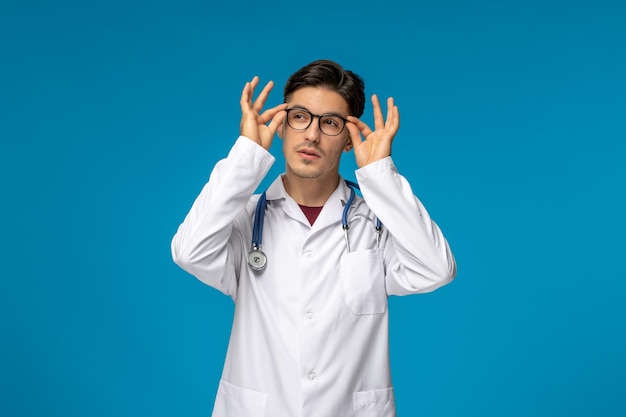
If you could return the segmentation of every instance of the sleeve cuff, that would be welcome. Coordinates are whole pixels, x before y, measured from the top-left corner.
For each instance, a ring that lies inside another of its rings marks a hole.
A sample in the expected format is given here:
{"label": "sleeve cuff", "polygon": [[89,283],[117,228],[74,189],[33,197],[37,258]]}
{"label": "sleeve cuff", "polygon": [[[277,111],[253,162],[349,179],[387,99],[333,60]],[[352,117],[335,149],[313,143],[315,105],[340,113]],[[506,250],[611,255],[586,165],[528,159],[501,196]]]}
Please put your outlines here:
{"label": "sleeve cuff", "polygon": [[392,172],[397,172],[396,168],[391,156],[389,156],[369,164],[363,167],[356,170],[355,173],[358,181],[365,180],[372,178],[379,178],[382,174],[386,174]]}

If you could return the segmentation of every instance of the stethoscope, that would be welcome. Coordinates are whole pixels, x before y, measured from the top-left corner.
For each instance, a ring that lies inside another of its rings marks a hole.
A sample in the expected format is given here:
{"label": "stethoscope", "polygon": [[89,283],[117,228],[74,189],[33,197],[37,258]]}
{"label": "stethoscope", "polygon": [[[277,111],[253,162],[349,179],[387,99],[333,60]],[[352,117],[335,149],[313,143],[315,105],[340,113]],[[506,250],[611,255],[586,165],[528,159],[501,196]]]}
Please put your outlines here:
{"label": "stethoscope", "polygon": [[[258,200],[255,212],[252,236],[252,244],[248,256],[248,263],[252,269],[259,271],[263,270],[267,264],[267,257],[262,250],[262,236],[264,217],[265,211],[267,207],[266,192],[263,192]],[[342,225],[347,252],[350,253],[350,244],[348,232],[349,228],[348,215],[349,210],[355,198],[355,190],[360,190],[358,184],[352,181],[344,180],[350,189],[350,196],[344,207],[342,215]],[[379,249],[382,229],[382,222],[376,217],[375,229],[377,236],[377,247]]]}

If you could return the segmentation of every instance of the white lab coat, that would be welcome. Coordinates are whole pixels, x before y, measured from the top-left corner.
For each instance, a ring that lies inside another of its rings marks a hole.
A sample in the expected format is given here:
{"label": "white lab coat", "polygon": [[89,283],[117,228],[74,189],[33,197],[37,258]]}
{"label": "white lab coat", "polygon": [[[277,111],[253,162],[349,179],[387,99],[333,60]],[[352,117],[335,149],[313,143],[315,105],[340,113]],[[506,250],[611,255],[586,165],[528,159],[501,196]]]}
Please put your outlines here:
{"label": "white lab coat", "polygon": [[[347,253],[341,221],[343,206],[351,193],[343,181],[330,197],[312,227],[296,203],[285,191],[280,177],[267,190],[267,205],[262,238],[262,248],[268,258],[266,270],[260,272],[252,270],[247,263],[255,209],[259,196],[253,194],[274,161],[270,153],[247,138],[239,137],[226,159],[217,163],[210,178],[172,240],[172,254],[176,263],[205,283],[232,297],[235,302],[234,323],[212,417],[345,417],[350,416],[395,417],[395,404],[389,365],[387,296],[430,292],[451,281],[456,273],[456,264],[447,242],[403,177],[398,174],[390,157],[355,171],[364,199],[357,197],[349,211],[351,253]],[[380,248],[376,248],[375,214],[384,224]]]}

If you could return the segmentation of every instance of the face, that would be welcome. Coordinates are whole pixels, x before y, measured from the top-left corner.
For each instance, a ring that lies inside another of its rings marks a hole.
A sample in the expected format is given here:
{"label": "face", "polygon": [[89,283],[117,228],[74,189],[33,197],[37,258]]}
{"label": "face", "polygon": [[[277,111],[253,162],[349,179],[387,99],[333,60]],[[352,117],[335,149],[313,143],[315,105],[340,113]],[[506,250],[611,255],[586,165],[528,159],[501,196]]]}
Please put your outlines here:
{"label": "face", "polygon": [[[286,174],[302,178],[315,178],[332,180],[338,177],[339,165],[342,152],[351,150],[351,143],[347,126],[338,136],[329,136],[320,131],[318,118],[314,117],[309,127],[304,130],[296,130],[292,128],[285,122],[278,132],[279,137],[283,139],[283,151],[286,162]],[[321,87],[304,87],[293,92],[288,99],[288,108],[301,108],[318,115],[335,114],[346,118],[349,114],[348,104],[338,93]]]}

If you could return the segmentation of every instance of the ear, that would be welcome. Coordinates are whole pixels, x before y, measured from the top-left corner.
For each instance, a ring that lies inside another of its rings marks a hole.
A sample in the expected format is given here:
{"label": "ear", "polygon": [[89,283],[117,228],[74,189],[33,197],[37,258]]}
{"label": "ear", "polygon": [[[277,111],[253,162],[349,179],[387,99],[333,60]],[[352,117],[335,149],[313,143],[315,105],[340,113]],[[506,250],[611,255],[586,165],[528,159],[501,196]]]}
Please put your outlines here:
{"label": "ear", "polygon": [[344,152],[349,152],[351,149],[352,151],[353,145],[352,140],[349,134],[348,133],[346,143],[344,147]]}
{"label": "ear", "polygon": [[281,140],[283,139],[284,131],[285,127],[285,123],[283,123],[277,128],[276,133]]}

